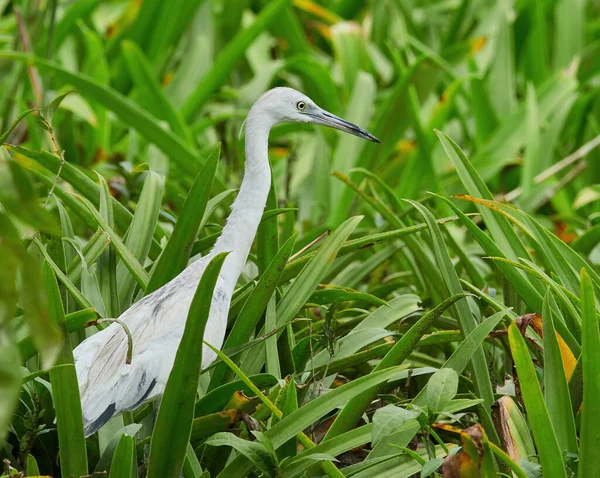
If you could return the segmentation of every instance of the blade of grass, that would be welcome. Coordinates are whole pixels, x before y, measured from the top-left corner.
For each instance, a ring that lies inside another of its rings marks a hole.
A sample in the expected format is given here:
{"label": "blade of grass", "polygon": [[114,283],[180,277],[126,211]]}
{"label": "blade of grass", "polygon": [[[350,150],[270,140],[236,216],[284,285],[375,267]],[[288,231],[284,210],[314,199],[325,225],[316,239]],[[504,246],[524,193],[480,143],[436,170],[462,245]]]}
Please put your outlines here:
{"label": "blade of grass", "polygon": [[540,386],[528,348],[524,339],[516,324],[512,323],[509,327],[508,335],[511,350],[519,378],[524,404],[537,449],[544,476],[553,477],[566,477],[564,460],[546,405],[544,401]]}
{"label": "blade of grass", "polygon": [[552,293],[548,290],[544,298],[542,316],[544,359],[544,396],[549,415],[552,421],[560,447],[567,452],[577,454],[577,438],[575,422],[573,415],[567,380],[559,346],[558,339],[554,326],[553,312],[550,303]]}
{"label": "blade of grass", "polygon": [[153,292],[171,280],[185,268],[189,259],[194,241],[199,231],[209,198],[217,166],[220,156],[220,144],[212,151],[201,170],[198,174],[189,192],[171,235],[154,269],[146,290],[146,294]]}
{"label": "blade of grass", "polygon": [[48,300],[48,309],[53,320],[63,331],[65,337],[61,353],[57,365],[50,370],[50,380],[52,387],[54,407],[56,415],[62,477],[67,478],[74,476],[82,476],[88,473],[87,453],[83,428],[83,418],[78,385],[71,347],[61,297],[56,278],[49,264],[45,262],[43,267],[44,287]]}
{"label": "blade of grass", "polygon": [[597,461],[597,451],[600,446],[600,411],[597,406],[600,395],[600,383],[597,379],[600,375],[600,336],[598,328],[598,319],[596,311],[596,301],[592,282],[586,271],[582,269],[581,276],[582,322],[583,326],[582,341],[583,394],[581,417],[579,460],[578,469],[578,476],[582,478],[594,473]]}
{"label": "blade of grass", "polygon": [[159,409],[156,423],[152,434],[148,470],[148,478],[177,477],[181,473],[190,437],[194,412],[194,403],[201,366],[202,350],[198,345],[202,340],[209,314],[213,293],[226,253],[222,253],[214,257],[205,269],[191,304],[182,339],[179,345],[172,370],[169,376]]}

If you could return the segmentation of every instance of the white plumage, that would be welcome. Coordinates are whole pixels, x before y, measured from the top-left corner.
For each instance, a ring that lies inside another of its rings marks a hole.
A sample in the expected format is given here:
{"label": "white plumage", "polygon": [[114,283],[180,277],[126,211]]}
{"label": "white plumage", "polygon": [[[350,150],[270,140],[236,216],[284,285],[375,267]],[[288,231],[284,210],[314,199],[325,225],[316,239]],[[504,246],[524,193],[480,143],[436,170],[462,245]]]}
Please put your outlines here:
{"label": "white plumage", "polygon": [[[74,351],[74,356],[83,410],[85,433],[88,437],[116,414],[137,408],[143,403],[162,396],[184,328],[191,301],[207,263],[215,254],[226,251],[230,253],[224,263],[214,291],[204,339],[218,349],[223,343],[231,297],[238,279],[243,269],[261,219],[269,190],[271,176],[268,158],[268,139],[270,128],[281,122],[302,122],[325,125],[377,142],[376,138],[366,131],[319,108],[306,96],[290,88],[275,88],[262,95],[251,109],[246,120],[246,162],[243,182],[221,235],[212,251],[206,256],[191,264],[178,276],[131,307],[120,316],[120,320],[127,324],[133,339],[133,352],[131,364],[126,363],[128,339],[121,325],[115,323],[85,340]],[[202,367],[207,367],[215,358],[215,353],[203,346]]]}

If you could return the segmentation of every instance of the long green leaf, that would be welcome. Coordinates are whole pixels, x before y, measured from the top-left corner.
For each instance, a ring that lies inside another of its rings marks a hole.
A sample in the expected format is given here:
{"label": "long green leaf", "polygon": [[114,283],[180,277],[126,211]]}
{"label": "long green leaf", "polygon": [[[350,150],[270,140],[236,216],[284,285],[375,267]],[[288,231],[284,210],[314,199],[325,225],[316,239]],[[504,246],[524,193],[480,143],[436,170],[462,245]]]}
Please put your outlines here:
{"label": "long green leaf", "polygon": [[172,370],[166,385],[151,440],[148,473],[148,478],[178,478],[182,469],[192,428],[192,422],[194,415],[194,403],[202,358],[202,339],[208,319],[213,293],[226,253],[222,253],[214,257],[205,269],[191,304],[182,339],[179,345]]}
{"label": "long green leaf", "polygon": [[546,406],[530,354],[525,341],[516,324],[512,323],[509,327],[508,333],[511,351],[518,375],[526,411],[537,448],[544,477],[566,477],[565,466],[562,453]]}
{"label": "long green leaf", "polygon": [[171,280],[184,269],[190,257],[192,246],[203,218],[209,198],[217,166],[220,156],[220,145],[210,155],[195,180],[188,194],[174,229],[154,269],[146,290],[146,294],[151,293]]}
{"label": "long green leaf", "polygon": [[597,462],[597,451],[600,446],[600,412],[597,405],[600,395],[600,383],[598,379],[600,375],[600,336],[598,326],[598,319],[596,311],[596,301],[592,282],[586,271],[582,269],[581,274],[582,324],[582,354],[583,376],[583,396],[581,422],[578,474],[581,478],[594,475]]}
{"label": "long green leaf", "polygon": [[560,447],[570,453],[577,454],[577,439],[575,423],[572,411],[572,407],[567,380],[555,329],[552,308],[549,302],[552,300],[549,289],[544,298],[542,317],[544,356],[544,396],[549,414],[552,420],[553,424]]}
{"label": "long green leaf", "polygon": [[65,335],[65,340],[57,366],[50,370],[50,381],[52,386],[54,406],[56,415],[62,477],[67,478],[74,476],[82,476],[88,474],[87,454],[84,435],[82,410],[76,373],[73,358],[71,345],[67,329],[61,297],[56,278],[49,264],[45,262],[43,267],[44,283],[44,288],[48,296],[48,308],[54,322],[61,327]]}

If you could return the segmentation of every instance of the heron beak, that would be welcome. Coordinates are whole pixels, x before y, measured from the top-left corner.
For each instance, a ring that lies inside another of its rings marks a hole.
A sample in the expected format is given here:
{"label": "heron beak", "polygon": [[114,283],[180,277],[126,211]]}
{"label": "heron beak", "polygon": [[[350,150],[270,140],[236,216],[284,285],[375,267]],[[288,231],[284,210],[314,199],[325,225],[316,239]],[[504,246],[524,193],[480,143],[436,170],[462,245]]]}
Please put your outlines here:
{"label": "heron beak", "polygon": [[375,143],[381,143],[381,141],[373,135],[367,131],[354,124],[332,114],[319,108],[315,113],[306,113],[311,116],[312,123],[330,127],[359,137]]}

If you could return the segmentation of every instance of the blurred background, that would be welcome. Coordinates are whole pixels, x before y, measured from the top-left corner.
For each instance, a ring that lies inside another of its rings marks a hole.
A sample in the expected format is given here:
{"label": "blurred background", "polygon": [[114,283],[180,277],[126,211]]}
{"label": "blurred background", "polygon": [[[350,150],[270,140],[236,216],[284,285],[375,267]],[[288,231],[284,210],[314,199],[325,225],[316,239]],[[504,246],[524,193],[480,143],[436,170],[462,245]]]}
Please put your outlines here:
{"label": "blurred background", "polygon": [[[73,88],[78,91],[64,99],[53,120],[58,141],[67,161],[100,171],[123,203],[135,198],[139,189],[132,171],[142,162],[169,178],[166,195],[175,204],[191,183],[196,166],[221,141],[223,158],[219,172],[229,187],[239,184],[243,161],[242,122],[250,106],[267,88],[285,84],[305,92],[321,106],[369,129],[384,142],[380,147],[332,132],[295,125],[278,127],[273,133],[271,155],[279,202],[298,206],[297,218],[304,231],[323,225],[336,226],[353,211],[355,195],[330,173],[349,174],[353,168],[365,168],[387,182],[398,197],[420,198],[427,190],[444,194],[457,192],[456,176],[433,132],[442,129],[462,147],[494,194],[506,194],[520,187],[521,195],[511,197],[526,211],[556,213],[572,228],[581,225],[597,205],[597,152],[591,152],[587,162],[575,161],[541,181],[538,175],[598,134],[597,82],[600,59],[598,4],[586,0],[504,1],[464,0],[432,1],[388,0],[203,1],[129,2],[83,0],[2,2],[2,48],[15,49],[48,61],[31,67],[2,55],[1,130],[5,130],[22,110],[45,103]],[[170,150],[145,127],[145,120],[172,131],[188,152]],[[22,122],[7,141],[41,149],[41,135]],[[108,92],[124,96],[147,113],[143,121],[122,109]],[[69,72],[90,80],[93,86],[70,81]],[[360,182],[360,172],[350,176]]]}

